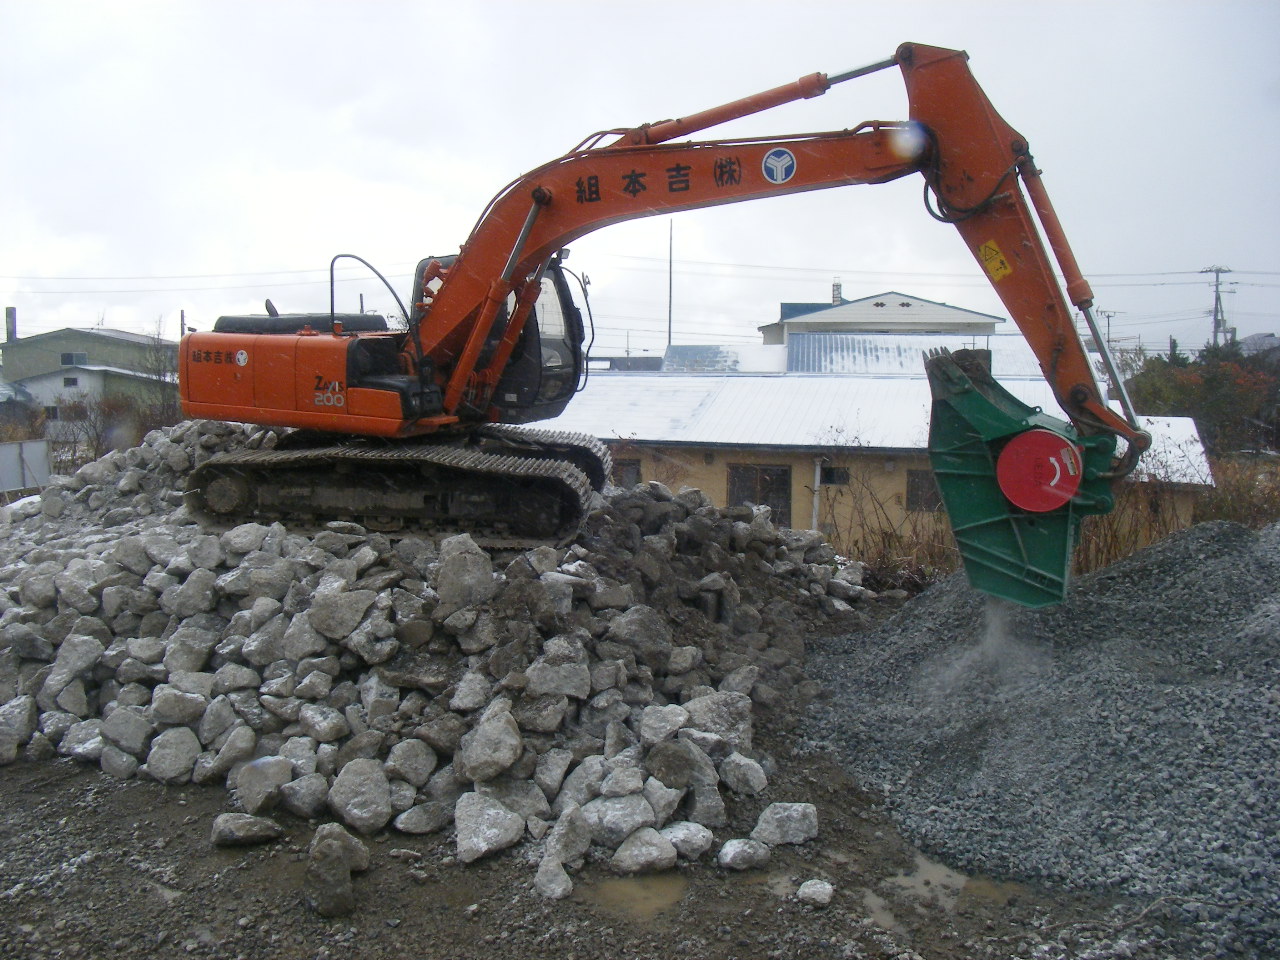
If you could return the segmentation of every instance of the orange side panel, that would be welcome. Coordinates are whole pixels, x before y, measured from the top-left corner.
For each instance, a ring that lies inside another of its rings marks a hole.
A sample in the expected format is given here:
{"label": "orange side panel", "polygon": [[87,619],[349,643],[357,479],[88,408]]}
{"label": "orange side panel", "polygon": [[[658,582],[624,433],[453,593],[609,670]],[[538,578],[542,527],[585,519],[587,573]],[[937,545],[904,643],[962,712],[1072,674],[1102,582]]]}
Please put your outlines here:
{"label": "orange side panel", "polygon": [[181,394],[184,406],[189,403],[222,403],[236,405],[252,405],[254,401],[252,371],[248,364],[249,350],[254,337],[205,333],[188,335],[182,340],[180,367]]}
{"label": "orange side panel", "polygon": [[431,418],[411,426],[403,422],[399,396],[389,391],[347,387],[346,374],[348,339],[325,335],[275,335],[199,333],[186,336],[181,345],[180,378],[184,415],[191,417],[387,437],[431,432],[456,422],[456,418]]}
{"label": "orange side panel", "polygon": [[350,340],[330,335],[298,337],[296,343],[296,357],[291,361],[289,369],[282,378],[290,381],[294,394],[294,408],[300,411],[325,414],[346,414],[347,349]]}
{"label": "orange side panel", "polygon": [[352,416],[379,418],[384,418],[398,423],[403,415],[399,395],[387,390],[376,390],[364,388],[351,388],[346,391],[346,412]]}

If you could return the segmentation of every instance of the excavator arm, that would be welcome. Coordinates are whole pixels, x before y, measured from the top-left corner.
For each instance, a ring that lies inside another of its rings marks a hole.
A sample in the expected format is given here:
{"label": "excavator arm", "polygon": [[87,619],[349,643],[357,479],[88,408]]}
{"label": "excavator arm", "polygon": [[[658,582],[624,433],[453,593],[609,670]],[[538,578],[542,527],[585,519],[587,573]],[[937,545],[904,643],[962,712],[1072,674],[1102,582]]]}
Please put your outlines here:
{"label": "excavator arm", "polygon": [[[615,132],[616,139],[571,152],[510,184],[484,213],[432,303],[422,305],[422,347],[446,373],[444,409],[483,409],[500,377],[524,313],[501,314],[498,308],[562,246],[597,228],[636,217],[854,184],[882,183],[916,173],[923,174],[933,216],[955,226],[1035,354],[1069,425],[1023,404],[998,385],[979,355],[932,355],[925,363],[934,397],[929,448],[934,470],[970,580],[978,589],[1031,606],[1059,602],[1065,594],[1071,557],[1082,516],[1111,510],[1113,482],[1130,471],[1149,442],[1111,369],[1124,406],[1123,416],[1107,405],[1073,323],[1068,298],[1091,322],[1092,292],[1081,274],[1023,137],[1000,117],[970,72],[964,52],[904,43],[891,60],[831,79],[821,74],[689,117]],[[704,128],[828,90],[833,84],[895,65],[903,72],[910,108],[906,123],[868,122],[849,130],[790,137],[672,143]],[[476,363],[500,316],[505,317],[504,345],[487,368]],[[1067,281],[1065,296],[1055,274],[1055,262]],[[1124,440],[1123,456],[1115,458],[1116,439]]]}
{"label": "excavator arm", "polygon": [[[1001,119],[969,71],[964,52],[904,43],[893,59],[833,78],[818,74],[690,117],[597,136],[617,135],[613,142],[571,152],[515,180],[488,205],[432,302],[420,305],[417,315],[423,349],[447,375],[445,410],[452,413],[466,398],[474,408],[502,374],[500,362],[477,368],[476,358],[502,312],[497,307],[539,271],[554,253],[577,238],[611,224],[640,217],[847,185],[883,183],[920,172],[936,200],[935,216],[955,225],[1032,349],[1059,402],[1081,432],[1118,435],[1139,453],[1149,441],[1132,420],[1117,415],[1103,400],[1036,223],[1036,214],[1063,271],[1074,304],[1087,311],[1093,297],[1075,262],[1023,138]],[[851,130],[790,137],[670,143],[675,138],[794,100],[819,96],[835,84],[895,65],[903,72],[909,99],[909,122],[867,122]],[[507,336],[519,335],[510,323]]]}

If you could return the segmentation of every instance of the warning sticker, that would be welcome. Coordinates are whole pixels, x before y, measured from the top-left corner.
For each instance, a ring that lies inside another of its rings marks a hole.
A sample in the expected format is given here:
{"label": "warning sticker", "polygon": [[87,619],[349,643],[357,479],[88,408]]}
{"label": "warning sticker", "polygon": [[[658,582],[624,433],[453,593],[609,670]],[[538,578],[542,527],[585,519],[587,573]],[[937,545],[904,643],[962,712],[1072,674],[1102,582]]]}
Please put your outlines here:
{"label": "warning sticker", "polygon": [[984,267],[993,282],[1001,280],[1012,273],[1012,268],[995,241],[988,241],[979,248],[979,256]]}

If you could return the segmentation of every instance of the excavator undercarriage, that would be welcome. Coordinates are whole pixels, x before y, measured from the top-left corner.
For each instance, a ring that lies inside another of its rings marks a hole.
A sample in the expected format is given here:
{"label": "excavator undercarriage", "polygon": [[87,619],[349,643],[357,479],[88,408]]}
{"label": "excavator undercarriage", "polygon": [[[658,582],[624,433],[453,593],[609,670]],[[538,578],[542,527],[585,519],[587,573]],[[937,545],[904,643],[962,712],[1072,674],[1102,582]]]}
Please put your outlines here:
{"label": "excavator undercarriage", "polygon": [[274,450],[239,450],[215,456],[192,472],[185,502],[196,517],[210,526],[258,520],[304,524],[347,519],[374,530],[429,535],[467,531],[482,545],[498,548],[521,548],[572,539],[588,511],[593,493],[602,489],[612,465],[608,449],[595,438],[580,434],[491,424],[457,440],[389,441],[365,438],[344,439],[303,430],[286,434]]}

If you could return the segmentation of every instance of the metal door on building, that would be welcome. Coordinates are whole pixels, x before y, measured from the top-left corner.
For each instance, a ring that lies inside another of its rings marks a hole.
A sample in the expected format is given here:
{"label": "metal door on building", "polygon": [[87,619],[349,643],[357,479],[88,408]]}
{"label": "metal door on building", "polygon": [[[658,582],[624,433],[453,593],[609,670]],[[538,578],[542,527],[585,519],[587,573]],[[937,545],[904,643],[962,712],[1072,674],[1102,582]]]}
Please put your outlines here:
{"label": "metal door on building", "polygon": [[774,524],[790,527],[791,499],[791,467],[786,465],[728,464],[728,505],[751,504],[769,506]]}

